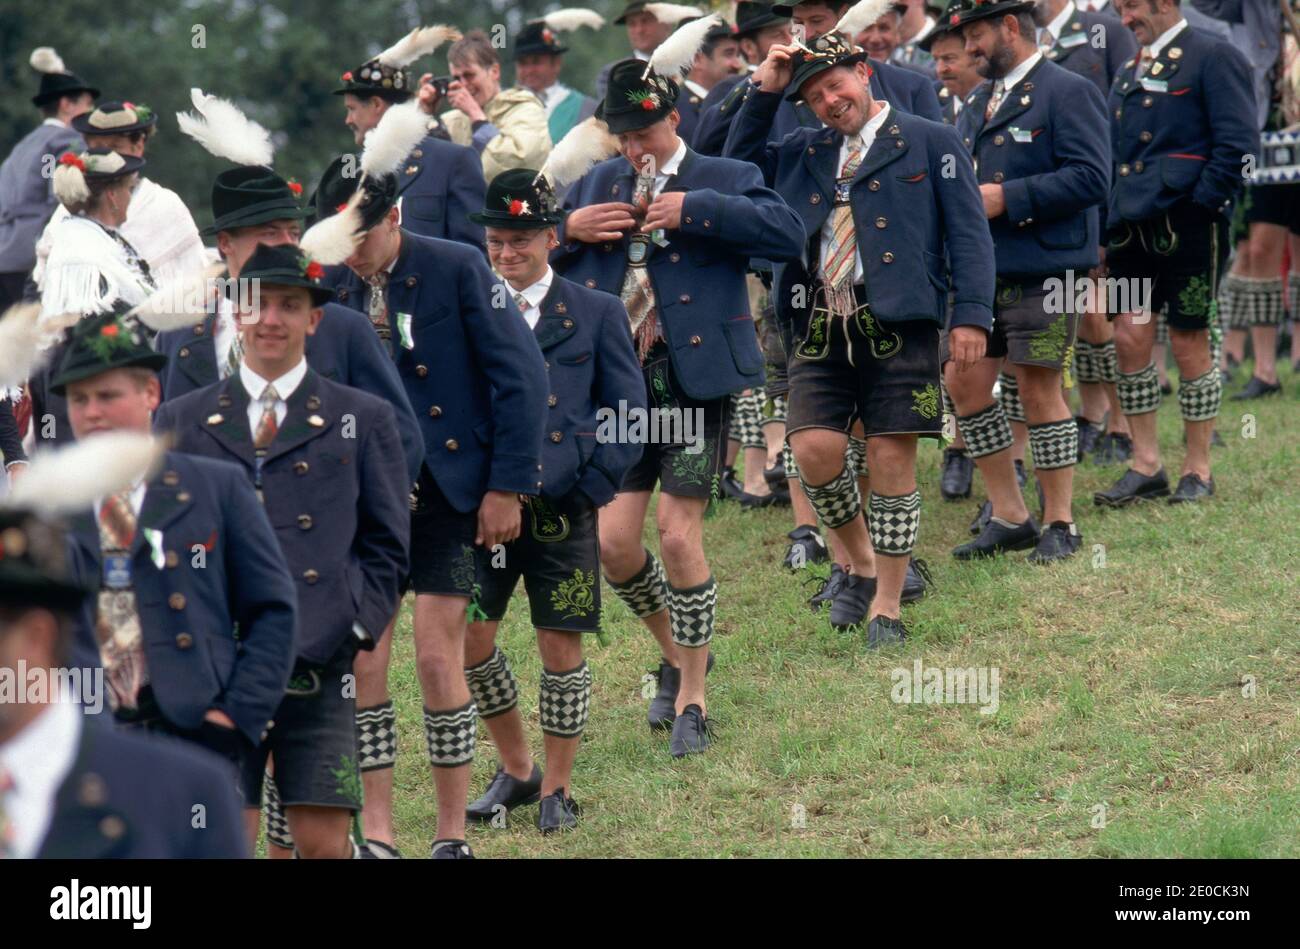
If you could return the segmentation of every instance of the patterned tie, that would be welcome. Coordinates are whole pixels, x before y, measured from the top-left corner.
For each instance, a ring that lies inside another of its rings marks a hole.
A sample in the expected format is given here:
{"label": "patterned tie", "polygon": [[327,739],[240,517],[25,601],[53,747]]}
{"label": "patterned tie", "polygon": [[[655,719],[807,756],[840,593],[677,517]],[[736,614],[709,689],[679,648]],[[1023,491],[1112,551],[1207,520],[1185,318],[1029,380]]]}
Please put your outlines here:
{"label": "patterned tie", "polygon": [[389,279],[389,272],[382,271],[366,279],[370,286],[370,290],[368,302],[368,315],[376,332],[391,354],[393,350],[386,298],[386,290]]}
{"label": "patterned tie", "polygon": [[521,293],[514,293],[513,298],[521,314],[524,314],[529,308],[529,304],[527,298]]}
{"label": "patterned tie", "polygon": [[[847,202],[835,204],[831,212],[832,234],[823,249],[822,277],[827,291],[828,306],[832,313],[846,316],[851,315],[855,308],[853,289],[857,253],[856,236],[851,204]],[[853,178],[861,163],[864,153],[859,140],[852,145],[839,176],[841,180]]]}
{"label": "patterned tie", "polygon": [[1044,27],[1039,29],[1038,42],[1039,49],[1043,54],[1047,54],[1055,44],[1055,40],[1048,28]]}
{"label": "patterned tie", "polygon": [[232,320],[236,323],[230,347],[228,351],[223,378],[228,378],[238,373],[239,368],[242,362],[243,350],[242,337],[238,328],[238,319],[232,316]]}
{"label": "patterned tie", "polygon": [[[620,292],[620,297],[628,314],[630,327],[639,359],[643,364],[658,335],[656,298],[644,258],[640,263],[628,262]],[[652,200],[654,176],[638,175],[635,185],[632,204],[640,208],[645,207]],[[644,245],[644,234],[634,241]],[[648,246],[643,246],[647,257],[649,250]]]}
{"label": "patterned tie", "polygon": [[1135,78],[1140,79],[1144,76],[1155,58],[1150,48],[1144,46],[1141,50],[1137,67]]}
{"label": "patterned tie", "polygon": [[280,397],[273,384],[268,384],[264,390],[260,400],[262,404],[262,413],[254,440],[255,449],[262,450],[267,449],[273,441],[278,431],[278,424],[276,414],[276,408]]}
{"label": "patterned tie", "polygon": [[4,768],[0,766],[0,860],[14,858],[14,843],[15,829],[7,816],[4,801],[5,797],[15,786],[12,778]]}
{"label": "patterned tie", "polygon": [[986,107],[985,116],[985,122],[990,121],[997,111],[1005,96],[1006,91],[1005,84],[1001,78],[995,81],[992,93]]}
{"label": "patterned tie", "polygon": [[140,691],[149,680],[134,586],[119,571],[123,565],[129,565],[130,549],[137,530],[137,519],[131,500],[131,490],[107,497],[101,507],[98,525],[102,555],[106,565],[105,582],[99,593],[96,632],[111,708],[133,710],[138,707]]}

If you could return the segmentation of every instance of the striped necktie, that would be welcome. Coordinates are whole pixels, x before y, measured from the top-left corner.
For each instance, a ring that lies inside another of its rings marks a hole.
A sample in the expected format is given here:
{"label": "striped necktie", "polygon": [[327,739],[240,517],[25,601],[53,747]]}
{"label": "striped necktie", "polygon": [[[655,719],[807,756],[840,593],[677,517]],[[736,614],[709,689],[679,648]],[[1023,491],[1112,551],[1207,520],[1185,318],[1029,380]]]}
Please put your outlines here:
{"label": "striped necktie", "polygon": [[1005,83],[1001,78],[995,81],[992,93],[986,107],[985,114],[985,122],[990,121],[997,111],[1005,96],[1006,90]]}
{"label": "striped necktie", "polygon": [[[822,276],[826,289],[829,308],[834,313],[847,316],[854,311],[853,280],[856,270],[856,236],[851,204],[846,201],[834,206],[831,213],[832,233],[823,250]],[[864,154],[859,141],[852,145],[839,176],[840,180],[852,179],[861,163]]]}
{"label": "striped necktie", "polygon": [[255,449],[262,450],[268,448],[273,441],[278,430],[278,423],[276,415],[276,409],[279,399],[279,395],[274,386],[269,383],[264,390],[260,400],[262,404],[262,414],[254,440]]}
{"label": "striped necktie", "polygon": [[521,293],[513,293],[514,302],[515,302],[522,316],[530,307],[527,298]]}
{"label": "striped necktie", "polygon": [[366,279],[370,286],[370,290],[368,302],[368,314],[373,327],[389,352],[393,351],[391,326],[389,321],[386,297],[386,290],[389,280],[389,273],[384,270]]}

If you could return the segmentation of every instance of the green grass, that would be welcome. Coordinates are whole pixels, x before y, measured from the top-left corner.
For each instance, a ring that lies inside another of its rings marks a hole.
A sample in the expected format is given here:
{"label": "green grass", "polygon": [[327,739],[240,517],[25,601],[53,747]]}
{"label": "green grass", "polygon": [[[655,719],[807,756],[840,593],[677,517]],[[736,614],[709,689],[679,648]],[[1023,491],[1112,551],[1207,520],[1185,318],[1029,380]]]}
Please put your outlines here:
{"label": "green grass", "polygon": [[[1090,499],[1122,471],[1085,464],[1076,474],[1076,516],[1086,542],[1078,557],[1052,569],[1031,568],[1019,553],[994,562],[958,565],[947,552],[963,540],[983,486],[970,502],[946,503],[937,494],[938,451],[926,444],[919,465],[925,506],[918,554],[931,563],[938,591],[904,613],[912,635],[906,646],[884,655],[868,653],[860,636],[837,634],[803,605],[809,590],[779,565],[790,524],[787,509],[747,514],[728,504],[706,524],[706,551],[721,586],[709,710],[719,727],[710,752],[678,763],[669,758],[666,738],[647,729],[641,677],[657,662],[652,639],[606,586],[603,592],[607,648],[587,639],[596,693],[572,788],[585,813],[578,832],[544,840],[534,828],[535,806],[517,810],[506,829],[471,828],[469,840],[480,857],[583,856],[1178,856],[1213,857],[1300,856],[1300,583],[1300,379],[1284,370],[1282,399],[1225,404],[1219,427],[1228,447],[1214,450],[1218,498],[1197,507],[1153,506],[1101,513]],[[422,735],[421,699],[414,672],[408,600],[398,631],[391,678],[401,732],[395,791],[398,846],[409,856],[425,856],[434,833],[435,798]],[[997,667],[1000,675],[999,708],[986,716],[975,705],[904,705],[891,702],[891,669],[910,668],[917,657],[928,667]],[[516,670],[531,746],[540,755],[536,705],[539,664],[521,593],[502,628],[501,644]],[[1167,398],[1160,414],[1161,449],[1174,478],[1182,457],[1176,399]],[[480,792],[495,767],[494,748],[482,728],[470,796]],[[1245,412],[1256,415],[1256,438],[1240,437]]]}

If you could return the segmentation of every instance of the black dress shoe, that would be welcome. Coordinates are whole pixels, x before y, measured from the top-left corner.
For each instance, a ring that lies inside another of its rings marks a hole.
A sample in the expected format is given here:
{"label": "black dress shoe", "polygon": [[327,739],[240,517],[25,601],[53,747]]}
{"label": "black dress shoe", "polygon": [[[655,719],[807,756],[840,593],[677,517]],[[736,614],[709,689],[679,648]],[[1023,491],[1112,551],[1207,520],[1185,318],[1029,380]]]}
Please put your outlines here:
{"label": "black dress shoe", "polygon": [[[652,731],[670,730],[676,715],[675,705],[680,685],[680,668],[673,667],[661,659],[659,668],[655,674],[658,681],[658,690],[650,702],[647,717],[649,726]],[[714,655],[710,652],[707,659],[706,674],[714,667]]]}
{"label": "black dress shoe", "polygon": [[1101,427],[1085,417],[1077,415],[1075,420],[1078,430],[1078,461],[1081,461],[1094,450],[1099,440],[1104,435]]}
{"label": "black dress shoe", "polygon": [[934,584],[928,566],[925,561],[918,558],[910,558],[908,565],[906,575],[899,602],[903,604],[914,602],[922,598],[925,594],[928,587]]}
{"label": "black dress shoe", "polygon": [[537,820],[537,828],[545,835],[576,828],[581,809],[572,799],[566,796],[565,789],[561,788],[541,799]]}
{"label": "black dress shoe", "polygon": [[1120,433],[1106,433],[1099,438],[1093,451],[1092,456],[1093,463],[1099,465],[1106,465],[1127,462],[1132,456],[1132,444],[1130,436]]}
{"label": "black dress shoe", "polygon": [[814,525],[800,525],[786,535],[792,540],[782,564],[792,570],[800,569],[810,564],[825,562],[831,558],[826,544]]}
{"label": "black dress shoe", "polygon": [[1160,384],[1160,390],[1162,394],[1167,396],[1172,394],[1173,390],[1170,382],[1167,380]]}
{"label": "black dress shoe", "polygon": [[788,479],[785,463],[783,458],[778,458],[776,464],[764,470],[764,477],[767,483],[774,488],[779,485],[785,485]]}
{"label": "black dress shoe", "polygon": [[821,607],[832,602],[847,579],[847,575],[840,565],[832,563],[829,575],[823,578],[809,578],[819,583],[817,591],[808,601],[809,608],[814,612],[819,612]]}
{"label": "black dress shoe", "polygon": [[1123,507],[1139,501],[1168,496],[1169,486],[1167,477],[1163,468],[1152,475],[1144,475],[1130,468],[1109,489],[1094,494],[1094,502],[1096,506]]}
{"label": "black dress shoe", "polygon": [[680,715],[676,716],[673,726],[670,744],[670,753],[673,758],[681,758],[691,754],[701,752],[708,748],[711,742],[709,723],[698,705],[692,704],[686,707]]}
{"label": "black dress shoe", "polygon": [[1029,549],[1035,546],[1039,537],[1039,527],[1031,515],[1024,523],[1008,527],[996,520],[991,520],[978,537],[974,540],[959,546],[952,551],[954,558],[965,561],[977,558],[993,556],[1008,551]]}
{"label": "black dress shoe", "polygon": [[992,515],[992,508],[991,501],[985,500],[974,518],[969,525],[969,532],[973,535],[977,536],[982,532],[989,522]]}
{"label": "black dress shoe", "polygon": [[1233,400],[1248,400],[1282,394],[1282,387],[1280,382],[1268,383],[1253,375],[1243,390],[1231,396]]}
{"label": "black dress shoe", "polygon": [[742,489],[740,496],[737,498],[743,510],[757,510],[766,508],[772,506],[777,503],[778,499],[776,493],[770,493],[766,495],[757,495],[746,492]]}
{"label": "black dress shoe", "polygon": [[953,449],[945,449],[940,484],[942,498],[953,500],[969,497],[971,491],[974,463],[965,450]]}
{"label": "black dress shoe", "polygon": [[431,859],[475,859],[472,850],[464,840],[437,840],[431,846]]}
{"label": "black dress shoe", "polygon": [[854,575],[848,575],[831,603],[830,620],[832,627],[838,631],[845,631],[860,625],[866,618],[869,607],[877,589],[877,579],[873,577],[862,577]]}
{"label": "black dress shoe", "polygon": [[739,499],[745,492],[742,484],[735,475],[734,467],[729,466],[724,468],[720,479],[721,497],[725,499]]}
{"label": "black dress shoe", "polygon": [[1027,559],[1029,563],[1046,564],[1065,559],[1077,552],[1081,545],[1082,537],[1074,523],[1054,521],[1044,529],[1035,548]]}
{"label": "black dress shoe", "polygon": [[385,842],[368,838],[360,849],[360,859],[402,859],[402,854],[396,847]]}
{"label": "black dress shoe", "polygon": [[882,615],[874,618],[869,623],[867,633],[867,649],[878,649],[885,646],[903,643],[907,638],[907,630],[901,619],[888,618]]}
{"label": "black dress shoe", "polygon": [[540,769],[535,763],[528,780],[520,780],[508,774],[499,763],[496,773],[482,795],[466,807],[466,818],[471,821],[488,822],[499,812],[498,808],[503,807],[507,813],[517,807],[538,802],[542,776]]}
{"label": "black dress shoe", "polygon": [[1213,496],[1215,492],[1215,484],[1212,475],[1208,482],[1204,481],[1197,475],[1193,473],[1189,473],[1182,476],[1175,491],[1168,497],[1167,502],[1171,504],[1193,502]]}

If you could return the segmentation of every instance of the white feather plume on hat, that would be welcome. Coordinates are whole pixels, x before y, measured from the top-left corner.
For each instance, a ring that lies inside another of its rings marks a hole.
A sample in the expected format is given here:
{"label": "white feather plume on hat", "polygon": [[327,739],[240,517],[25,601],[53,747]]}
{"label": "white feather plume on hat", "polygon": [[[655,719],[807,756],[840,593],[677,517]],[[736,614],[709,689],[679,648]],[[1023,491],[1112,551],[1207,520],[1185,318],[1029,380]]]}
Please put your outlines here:
{"label": "white feather plume on hat", "polygon": [[[691,67],[695,57],[703,45],[707,33],[722,22],[718,14],[711,14],[681,25],[656,49],[649,62],[643,78],[652,70],[659,75],[676,80]],[[647,9],[659,4],[650,4]]]}
{"label": "white feather plume on hat", "polygon": [[460,40],[461,33],[453,27],[442,25],[418,28],[378,55],[377,59],[381,64],[396,68],[401,68],[418,59],[433,52],[445,42]]}
{"label": "white feather plume on hat", "polygon": [[230,101],[204,94],[201,89],[192,88],[191,98],[198,116],[177,112],[177,120],[181,131],[195,140],[212,154],[246,166],[271,166],[274,152],[270,132],[245,116],[243,112]]}
{"label": "white feather plume on hat", "polygon": [[31,54],[29,61],[31,67],[41,73],[58,74],[67,72],[64,62],[54,48],[46,46],[35,49]]}
{"label": "white feather plume on hat", "polygon": [[225,271],[225,264],[218,262],[203,268],[179,275],[176,280],[159,289],[131,310],[130,314],[155,331],[160,332],[191,326],[203,320],[209,304],[214,298],[217,287],[214,281]]}
{"label": "white feather plume on hat", "polygon": [[618,139],[611,134],[603,121],[592,116],[572,128],[553,148],[537,177],[546,176],[557,191],[581,177],[597,163],[613,156],[618,150]]}
{"label": "white feather plume on hat", "polygon": [[851,43],[859,32],[873,24],[892,8],[897,0],[860,0],[846,11],[833,30],[845,36]]}
{"label": "white feather plume on hat", "polygon": [[153,475],[161,465],[166,447],[165,441],[145,433],[123,430],[99,433],[75,442],[68,447],[36,453],[32,458],[27,475],[14,486],[3,502],[5,506],[26,508],[48,516],[67,515],[91,507],[95,500],[111,495]]}
{"label": "white feather plume on hat", "polygon": [[647,4],[644,9],[652,15],[659,23],[675,26],[685,19],[703,16],[704,11],[697,7],[679,4],[657,2]]}
{"label": "white feather plume on hat", "polygon": [[43,354],[41,345],[45,330],[39,323],[41,304],[36,302],[11,306],[0,319],[0,388],[19,385],[26,381],[39,366]]}
{"label": "white feather plume on hat", "polygon": [[550,29],[561,32],[573,31],[585,26],[598,31],[605,26],[605,19],[599,14],[594,11],[583,8],[564,8],[545,15],[541,20]]}
{"label": "white feather plume on hat", "polygon": [[358,187],[340,212],[320,220],[304,233],[298,247],[312,260],[326,266],[342,264],[357,248],[364,236],[362,231],[363,221],[359,208],[365,193],[359,182]]}
{"label": "white feather plume on hat", "polygon": [[399,171],[413,150],[428,134],[429,115],[420,108],[418,100],[412,99],[404,103],[389,107],[375,127],[366,134],[359,168],[363,174],[372,177],[378,177]]}
{"label": "white feather plume on hat", "polygon": [[52,174],[52,186],[55,197],[64,207],[74,207],[90,199],[90,193],[83,170],[79,165],[59,163]]}

